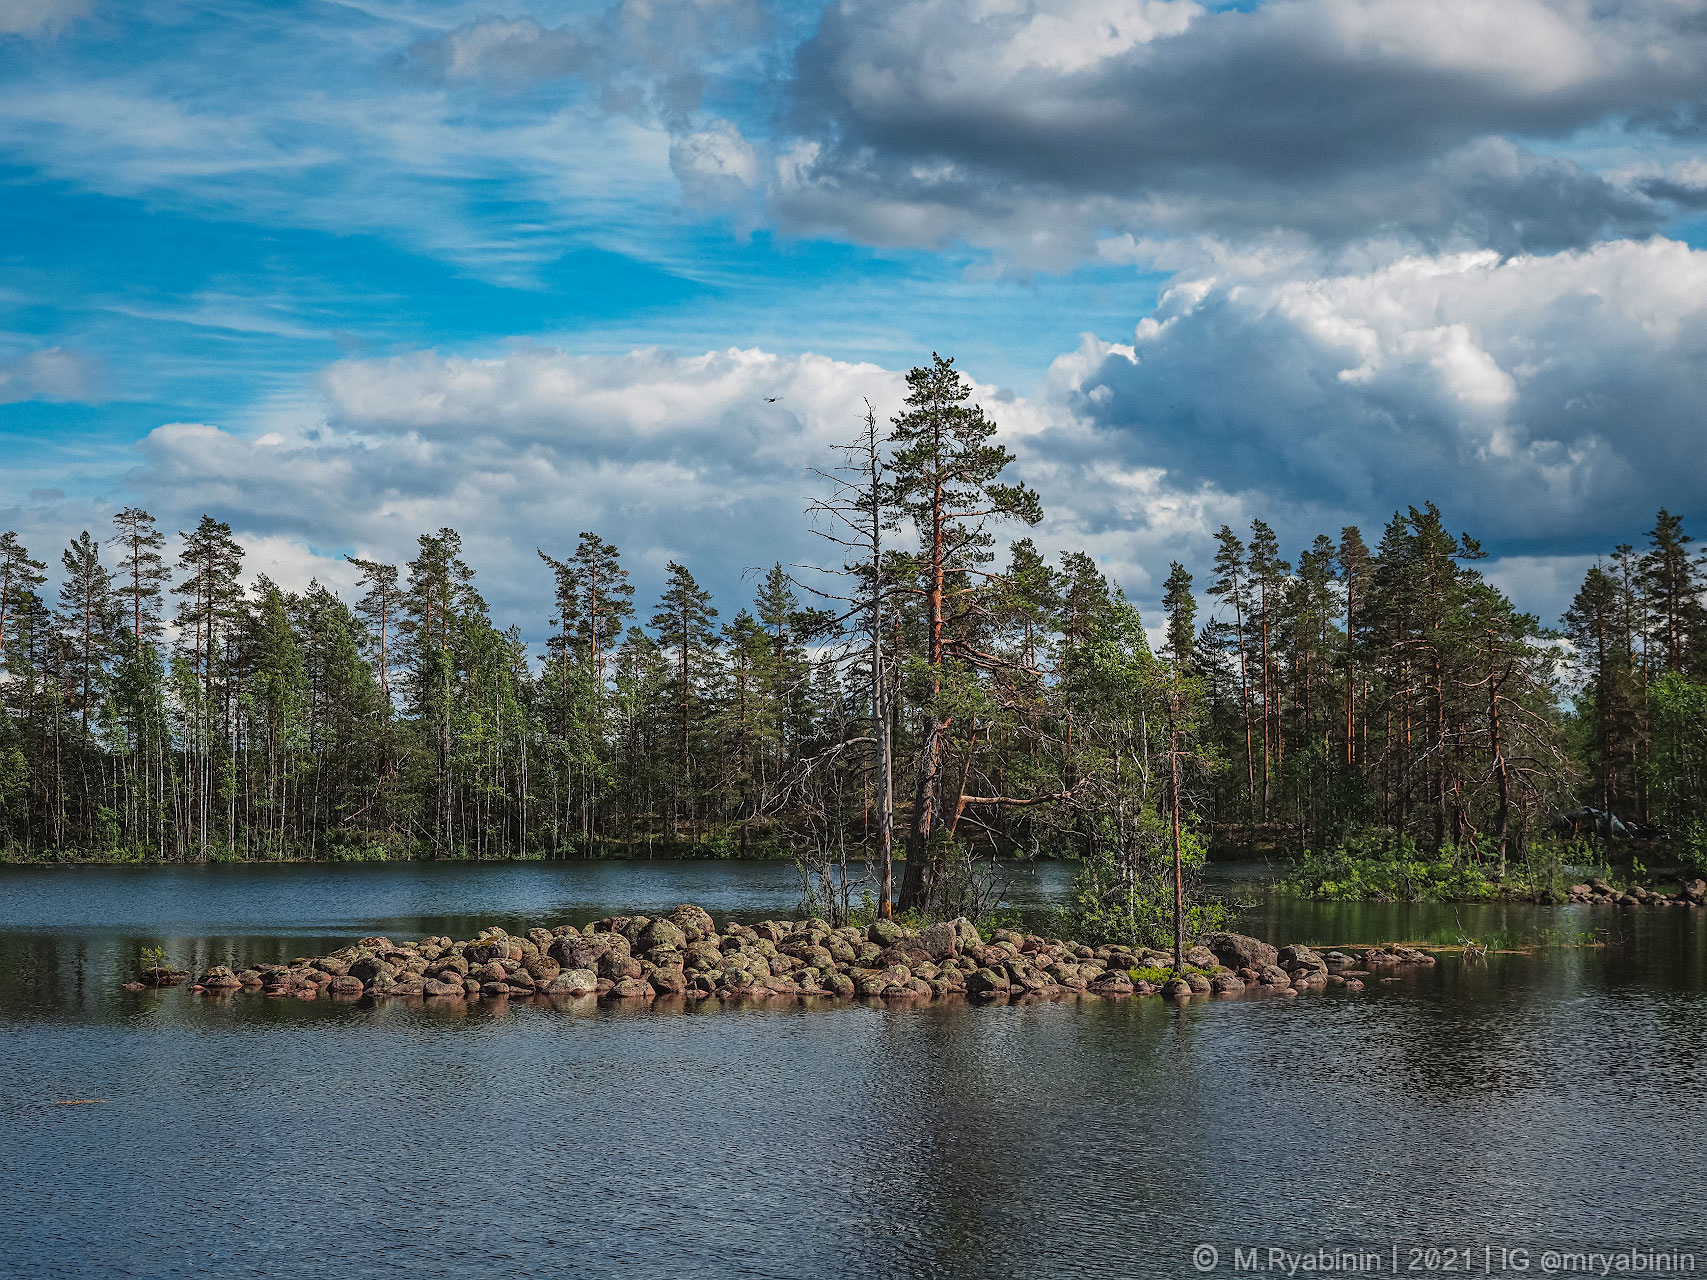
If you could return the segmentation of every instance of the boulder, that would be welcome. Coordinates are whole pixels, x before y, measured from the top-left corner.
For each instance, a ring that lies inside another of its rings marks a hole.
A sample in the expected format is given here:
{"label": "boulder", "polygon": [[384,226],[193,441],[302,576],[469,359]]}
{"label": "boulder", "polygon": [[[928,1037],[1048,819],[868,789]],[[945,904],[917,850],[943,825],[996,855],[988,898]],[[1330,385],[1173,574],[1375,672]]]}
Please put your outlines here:
{"label": "boulder", "polygon": [[667,966],[652,964],[647,965],[644,976],[658,994],[682,994],[687,988],[688,981],[684,970],[678,966]]}
{"label": "boulder", "polygon": [[[210,990],[235,990],[244,984],[228,966],[211,966],[198,980],[199,985]],[[360,989],[360,981],[356,988]]]}
{"label": "boulder", "polygon": [[1172,1001],[1182,1001],[1189,1000],[1194,993],[1192,987],[1189,982],[1182,978],[1173,978],[1163,984],[1161,992],[1164,999]]}
{"label": "boulder", "polygon": [[1301,967],[1318,972],[1325,972],[1327,968],[1326,960],[1307,946],[1299,945],[1292,945],[1279,950],[1276,963],[1281,967],[1291,970]]}
{"label": "boulder", "polygon": [[866,938],[880,949],[892,946],[906,936],[906,929],[892,920],[877,919],[873,921],[866,931]]}
{"label": "boulder", "polygon": [[1292,978],[1288,972],[1272,962],[1261,966],[1258,970],[1258,980],[1261,984],[1267,986],[1291,988]]}
{"label": "boulder", "polygon": [[1200,941],[1222,964],[1235,971],[1247,967],[1260,970],[1264,966],[1277,963],[1278,953],[1276,948],[1251,936],[1228,932],[1215,932],[1204,936]]}
{"label": "boulder", "polygon": [[955,922],[938,922],[921,931],[913,941],[918,950],[929,956],[932,961],[939,961],[957,953],[960,945],[959,931]]}
{"label": "boulder", "polygon": [[348,975],[370,984],[382,978],[388,981],[395,977],[397,969],[375,956],[363,956],[352,962],[348,970]]}
{"label": "boulder", "polygon": [[1242,993],[1245,989],[1245,982],[1236,975],[1231,973],[1221,973],[1216,975],[1209,980],[1210,989],[1213,994],[1224,995],[1232,995]]}
{"label": "boulder", "polygon": [[535,955],[527,958],[522,962],[523,969],[537,984],[547,985],[557,976],[561,968],[560,963],[549,955]]}
{"label": "boulder", "polygon": [[969,996],[984,997],[1006,994],[1009,989],[1009,983],[1006,974],[990,968],[980,968],[967,976],[964,987]]}
{"label": "boulder", "polygon": [[637,979],[641,977],[643,971],[640,962],[631,957],[626,948],[619,949],[614,947],[598,957],[595,968],[599,976],[616,982],[631,978]]}
{"label": "boulder", "polygon": [[549,995],[578,995],[596,993],[599,979],[593,970],[585,968],[562,969],[545,988],[545,993]]}
{"label": "boulder", "polygon": [[646,953],[662,950],[683,951],[687,947],[688,941],[685,931],[671,920],[660,918],[651,921],[639,932],[635,945],[636,950]]}

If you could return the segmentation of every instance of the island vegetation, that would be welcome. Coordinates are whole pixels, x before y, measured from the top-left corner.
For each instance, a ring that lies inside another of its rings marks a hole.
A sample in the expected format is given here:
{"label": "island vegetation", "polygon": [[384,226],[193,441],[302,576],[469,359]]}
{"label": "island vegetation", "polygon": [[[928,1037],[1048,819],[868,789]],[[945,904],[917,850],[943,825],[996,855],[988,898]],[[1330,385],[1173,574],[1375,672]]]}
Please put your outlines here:
{"label": "island vegetation", "polygon": [[872,411],[823,471],[809,513],[825,552],[818,567],[772,565],[749,599],[717,607],[688,566],[673,562],[658,600],[638,602],[618,548],[592,531],[539,548],[540,611],[525,627],[493,619],[455,529],[423,533],[407,564],[352,559],[361,587],[347,600],[318,582],[296,592],[246,571],[231,525],[210,515],[173,538],[135,506],[62,550],[55,585],[14,532],[0,536],[0,850],[12,860],[396,859],[787,854],[801,859],[812,899],[848,894],[848,866],[871,865],[876,912],[978,918],[988,906],[978,864],[992,855],[1076,857],[1084,863],[1074,907],[1086,935],[1142,942],[1219,924],[1215,904],[1186,898],[1209,843],[1292,853],[1378,881],[1372,864],[1429,864],[1426,880],[1480,894],[1490,885],[1554,883],[1561,815],[1590,805],[1694,866],[1707,857],[1707,644],[1702,565],[1678,519],[1662,509],[1643,549],[1620,545],[1591,570],[1558,631],[1519,609],[1477,569],[1484,549],[1428,504],[1396,513],[1372,539],[1350,526],[1288,554],[1267,522],[1219,530],[1215,560],[1197,576],[1172,563],[1155,631],[1086,551],[1046,557],[1026,532],[1043,514],[953,361],[937,357],[908,375],[906,405],[886,424]]}

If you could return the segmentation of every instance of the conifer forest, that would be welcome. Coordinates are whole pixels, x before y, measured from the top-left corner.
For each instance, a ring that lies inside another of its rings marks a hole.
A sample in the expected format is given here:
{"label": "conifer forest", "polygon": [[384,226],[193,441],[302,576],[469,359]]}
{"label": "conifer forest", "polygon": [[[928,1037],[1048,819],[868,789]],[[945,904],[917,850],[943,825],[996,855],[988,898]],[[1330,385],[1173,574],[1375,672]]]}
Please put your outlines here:
{"label": "conifer forest", "polygon": [[967,891],[965,865],[985,854],[1100,859],[1117,878],[1200,854],[1209,842],[1303,850],[1370,833],[1500,868],[1589,806],[1694,858],[1707,843],[1707,626],[1703,566],[1679,520],[1661,509],[1644,545],[1609,547],[1559,621],[1527,615],[1477,570],[1484,549],[1424,500],[1375,529],[1342,528],[1289,548],[1261,518],[1218,530],[1212,564],[1167,566],[1162,617],[1144,617],[1084,551],[1046,556],[1029,535],[1044,513],[950,359],[913,369],[899,413],[850,412],[850,441],[801,484],[822,553],[818,566],[776,564],[754,577],[751,599],[713,600],[690,566],[672,562],[657,600],[638,598],[619,548],[591,530],[539,547],[537,616],[494,619],[454,528],[424,532],[407,564],[353,560],[361,588],[347,599],[316,583],[297,593],[245,570],[245,548],[214,515],[181,532],[130,506],[57,553],[0,535],[0,844],[13,859],[210,860],[788,855],[881,868],[883,901],[945,910]]}

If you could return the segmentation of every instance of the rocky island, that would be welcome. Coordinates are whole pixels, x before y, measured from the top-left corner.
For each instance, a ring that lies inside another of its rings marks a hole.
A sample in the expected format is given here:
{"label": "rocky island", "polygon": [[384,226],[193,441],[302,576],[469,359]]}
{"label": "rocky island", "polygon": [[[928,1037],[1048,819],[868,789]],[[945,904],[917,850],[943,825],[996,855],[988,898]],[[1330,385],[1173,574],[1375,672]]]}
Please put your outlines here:
{"label": "rocky island", "polygon": [[[823,919],[716,924],[703,908],[683,904],[664,916],[633,915],[529,929],[524,935],[490,927],[467,941],[434,936],[407,944],[370,936],[329,954],[245,968],[209,967],[195,982],[196,991],[210,995],[244,990],[281,998],[492,1000],[519,998],[650,1000],[968,999],[989,1002],[1085,995],[1104,998],[1158,995],[1171,1000],[1235,996],[1253,989],[1284,995],[1318,987],[1360,991],[1367,977],[1435,963],[1433,956],[1403,945],[1320,953],[1305,945],[1277,946],[1232,931],[1205,934],[1185,953],[1185,969],[1175,972],[1170,953],[1144,948],[1084,943],[997,928],[987,938],[966,918],[912,929],[890,920],[836,928]],[[147,969],[127,987],[168,986],[190,980],[185,970]]]}

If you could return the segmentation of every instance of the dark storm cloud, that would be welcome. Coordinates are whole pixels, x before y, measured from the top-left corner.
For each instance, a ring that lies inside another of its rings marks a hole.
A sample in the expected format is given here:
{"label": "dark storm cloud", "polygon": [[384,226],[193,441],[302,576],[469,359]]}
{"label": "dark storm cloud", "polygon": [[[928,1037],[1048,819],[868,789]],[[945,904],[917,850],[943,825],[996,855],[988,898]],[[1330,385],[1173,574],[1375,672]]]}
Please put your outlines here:
{"label": "dark storm cloud", "polygon": [[1464,240],[1510,250],[1548,250],[1613,232],[1650,231],[1662,215],[1645,192],[1621,189],[1576,164],[1531,154],[1510,139],[1557,139],[1615,115],[1682,110],[1707,83],[1707,42],[1698,7],[1656,0],[1606,7],[1524,0],[1493,6],[1474,0],[1279,0],[1251,12],[1208,12],[1188,3],[1078,3],[1074,0],[979,5],[970,0],[839,0],[797,55],[793,129],[806,143],[781,194],[783,212],[808,225],[842,224],[869,236],[977,235],[980,218],[1014,235],[1070,210],[1101,227],[1141,225],[1215,233],[1282,229],[1338,241],[1401,233],[1429,245]]}

